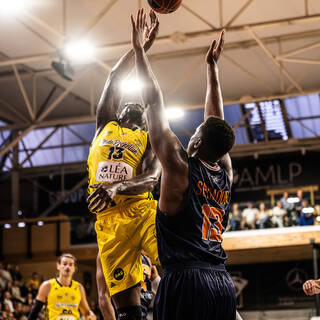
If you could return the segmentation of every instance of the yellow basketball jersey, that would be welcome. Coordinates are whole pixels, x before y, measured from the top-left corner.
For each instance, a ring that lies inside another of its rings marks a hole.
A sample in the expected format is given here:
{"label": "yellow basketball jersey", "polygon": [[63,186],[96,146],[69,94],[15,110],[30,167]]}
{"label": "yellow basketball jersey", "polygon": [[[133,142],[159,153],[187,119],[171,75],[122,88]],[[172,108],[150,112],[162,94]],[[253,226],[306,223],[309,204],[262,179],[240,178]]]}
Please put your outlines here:
{"label": "yellow basketball jersey", "polygon": [[46,309],[46,320],[73,320],[80,319],[79,306],[81,299],[81,295],[79,285],[79,283],[75,281],[71,282],[70,286],[67,287],[60,284],[57,279],[50,279],[50,290],[49,294],[47,298]]}
{"label": "yellow basketball jersey", "polygon": [[[87,165],[88,165],[89,181],[88,193],[91,194],[93,190],[90,185],[104,182],[111,183],[117,181],[128,180],[140,174],[141,172],[141,164],[143,156],[147,146],[147,132],[138,129],[134,130],[122,127],[115,121],[110,121],[103,129],[91,144]],[[100,214],[107,212],[109,208],[119,204],[129,198],[146,199],[150,196],[148,191],[138,195],[118,195],[113,199],[113,203]]]}

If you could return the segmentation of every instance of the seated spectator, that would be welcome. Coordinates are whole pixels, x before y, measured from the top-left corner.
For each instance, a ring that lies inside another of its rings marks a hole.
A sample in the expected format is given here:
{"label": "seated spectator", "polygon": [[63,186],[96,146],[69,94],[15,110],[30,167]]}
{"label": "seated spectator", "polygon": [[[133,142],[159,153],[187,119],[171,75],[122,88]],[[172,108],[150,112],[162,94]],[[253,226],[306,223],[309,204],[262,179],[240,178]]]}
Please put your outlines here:
{"label": "seated spectator", "polygon": [[[301,207],[301,211],[300,216],[298,222],[298,226],[304,226],[313,225],[314,223],[313,210],[312,212],[308,212],[308,209],[314,209],[308,206],[308,202],[305,200],[303,200],[302,203]],[[304,210],[305,209],[307,210]]]}
{"label": "seated spectator", "polygon": [[4,294],[4,299],[3,301],[4,305],[7,305],[9,309],[9,312],[12,312],[10,313],[14,312],[13,302],[12,302],[10,293],[9,291],[5,291]]}
{"label": "seated spectator", "polygon": [[276,226],[281,228],[284,227],[284,218],[286,215],[287,211],[282,208],[282,203],[281,201],[277,201],[277,203],[275,207],[273,208],[272,213],[272,223]]}
{"label": "seated spectator", "polygon": [[251,203],[248,203],[248,207],[242,211],[242,229],[255,229],[255,225],[257,217],[258,210],[257,209],[253,207],[253,203],[249,202]]}
{"label": "seated spectator", "polygon": [[18,302],[17,304],[16,302],[14,315],[16,319],[18,319],[22,316],[24,315],[23,310],[23,306],[21,302]]}
{"label": "seated spectator", "polygon": [[13,280],[13,281],[17,280],[15,281],[20,281],[22,280],[22,276],[21,274],[19,265],[14,265],[12,269],[12,272],[11,272]]}
{"label": "seated spectator", "polygon": [[257,216],[257,224],[260,229],[266,228],[270,222],[270,217],[268,211],[265,210],[265,205],[264,203],[260,203],[259,206],[259,210]]}
{"label": "seated spectator", "polygon": [[20,302],[24,302],[26,300],[22,297],[21,293],[19,281],[17,281],[17,280],[13,282],[13,284],[11,292],[13,299],[14,299]]}
{"label": "seated spectator", "polygon": [[237,203],[234,203],[232,207],[231,217],[230,222],[230,231],[242,230],[241,229],[241,223],[242,217],[241,212]]}
{"label": "seated spectator", "polygon": [[1,271],[0,272],[0,291],[5,289],[7,281],[6,283],[6,281]]}
{"label": "seated spectator", "polygon": [[288,222],[288,226],[293,226],[297,224],[297,216],[294,209],[294,205],[293,203],[289,203],[288,200],[289,197],[288,192],[284,192],[282,197],[280,200],[282,204],[282,208],[286,210],[287,212]]}

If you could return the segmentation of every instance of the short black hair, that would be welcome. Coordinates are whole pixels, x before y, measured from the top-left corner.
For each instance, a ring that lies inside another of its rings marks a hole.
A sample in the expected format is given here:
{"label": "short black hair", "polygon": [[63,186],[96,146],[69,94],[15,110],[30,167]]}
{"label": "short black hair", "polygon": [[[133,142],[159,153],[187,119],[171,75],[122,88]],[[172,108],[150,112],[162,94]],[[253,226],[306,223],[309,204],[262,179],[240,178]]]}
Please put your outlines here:
{"label": "short black hair", "polygon": [[208,159],[208,160],[215,161],[219,160],[222,156],[229,152],[233,146],[235,142],[235,137],[234,132],[232,128],[226,121],[218,117],[210,116],[204,123],[202,127],[203,139],[203,152]]}

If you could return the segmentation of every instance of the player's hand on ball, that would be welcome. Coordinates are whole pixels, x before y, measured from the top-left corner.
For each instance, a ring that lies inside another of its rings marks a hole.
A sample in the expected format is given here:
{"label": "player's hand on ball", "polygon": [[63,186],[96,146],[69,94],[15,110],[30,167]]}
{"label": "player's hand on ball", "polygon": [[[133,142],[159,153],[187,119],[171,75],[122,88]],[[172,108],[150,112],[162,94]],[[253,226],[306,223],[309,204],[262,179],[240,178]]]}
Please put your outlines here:
{"label": "player's hand on ball", "polygon": [[207,53],[206,58],[206,62],[209,64],[215,65],[218,61],[221,53],[223,50],[225,39],[225,30],[222,30],[222,32],[220,34],[218,45],[216,40],[213,40],[213,41]]}
{"label": "player's hand on ball", "polygon": [[306,295],[310,295],[309,296],[320,293],[320,288],[319,281],[315,280],[307,280],[303,285],[303,289]]}
{"label": "player's hand on ball", "polygon": [[136,21],[134,19],[133,14],[131,14],[132,33],[132,37],[131,37],[133,48],[136,50],[143,49],[143,43],[145,30],[146,24],[146,14],[143,9],[139,9],[137,14]]}
{"label": "player's hand on ball", "polygon": [[159,22],[158,18],[153,10],[150,10],[149,17],[150,15],[150,27],[147,22],[148,21],[146,21],[144,33],[144,41],[149,43],[150,47],[152,45],[158,34],[159,30]]}

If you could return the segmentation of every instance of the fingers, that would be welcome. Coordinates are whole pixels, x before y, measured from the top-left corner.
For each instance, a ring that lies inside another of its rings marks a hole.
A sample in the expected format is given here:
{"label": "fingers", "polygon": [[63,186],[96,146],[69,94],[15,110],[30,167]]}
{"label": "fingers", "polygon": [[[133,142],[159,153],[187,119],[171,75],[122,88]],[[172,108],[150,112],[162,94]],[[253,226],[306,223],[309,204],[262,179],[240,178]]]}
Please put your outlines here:
{"label": "fingers", "polygon": [[87,197],[87,202],[89,202],[93,199],[100,193],[100,189],[96,189],[98,190],[95,190],[92,194]]}
{"label": "fingers", "polygon": [[95,212],[103,206],[107,198],[107,195],[105,194],[100,194],[89,204],[88,209],[93,212]]}
{"label": "fingers", "polygon": [[135,22],[132,12],[130,16],[131,20],[132,28],[135,29]]}
{"label": "fingers", "polygon": [[222,32],[220,34],[219,42],[217,48],[219,56],[222,51],[224,46],[225,38],[225,30],[222,30]]}
{"label": "fingers", "polygon": [[158,19],[154,11],[155,10],[150,10],[149,14],[151,23],[152,25],[155,24]]}
{"label": "fingers", "polygon": [[216,47],[217,42],[218,41],[214,40],[213,41],[211,44],[209,51],[210,53],[214,53],[213,52]]}

